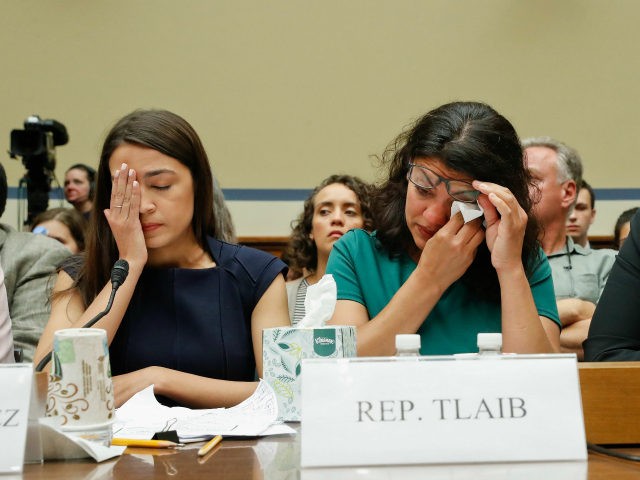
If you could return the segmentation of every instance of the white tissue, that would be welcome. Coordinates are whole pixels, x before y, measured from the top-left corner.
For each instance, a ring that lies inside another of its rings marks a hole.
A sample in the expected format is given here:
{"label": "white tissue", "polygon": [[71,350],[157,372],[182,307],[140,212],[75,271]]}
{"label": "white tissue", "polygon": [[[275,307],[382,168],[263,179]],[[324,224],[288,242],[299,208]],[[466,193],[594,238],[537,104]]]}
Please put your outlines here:
{"label": "white tissue", "polygon": [[96,462],[100,462],[121,455],[127,447],[112,446],[107,447],[61,431],[57,426],[58,422],[55,417],[44,417],[39,419],[43,450],[43,458],[46,460],[65,460],[92,457]]}
{"label": "white tissue", "polygon": [[468,203],[457,201],[453,201],[451,209],[451,217],[453,217],[459,210],[462,214],[465,224],[483,215],[484,213],[483,209],[476,202],[472,203]]}
{"label": "white tissue", "polygon": [[318,283],[308,286],[305,299],[305,315],[296,326],[296,328],[311,327],[323,327],[332,316],[335,308],[337,294],[337,290],[335,282],[331,274],[327,274],[322,277]]}

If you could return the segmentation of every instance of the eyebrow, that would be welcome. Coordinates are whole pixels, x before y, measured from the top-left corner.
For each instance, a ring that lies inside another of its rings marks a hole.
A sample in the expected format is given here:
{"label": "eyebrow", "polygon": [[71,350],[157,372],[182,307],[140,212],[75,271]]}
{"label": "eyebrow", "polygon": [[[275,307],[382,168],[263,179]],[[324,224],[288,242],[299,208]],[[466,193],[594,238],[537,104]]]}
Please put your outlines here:
{"label": "eyebrow", "polygon": [[324,206],[331,206],[336,204],[337,203],[341,205],[347,206],[358,207],[358,203],[354,202],[339,202],[329,201],[325,201],[316,205],[316,208]]}
{"label": "eyebrow", "polygon": [[170,169],[159,169],[155,170],[152,170],[144,174],[143,178],[149,178],[160,175],[165,174],[171,174],[175,175],[177,173],[176,172]]}

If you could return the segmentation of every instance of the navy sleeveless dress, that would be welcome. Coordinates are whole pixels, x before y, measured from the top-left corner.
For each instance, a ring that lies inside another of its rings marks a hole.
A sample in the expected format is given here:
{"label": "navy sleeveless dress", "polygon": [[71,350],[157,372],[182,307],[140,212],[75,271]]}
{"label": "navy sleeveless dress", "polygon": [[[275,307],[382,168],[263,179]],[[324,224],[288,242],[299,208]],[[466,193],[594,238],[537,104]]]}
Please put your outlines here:
{"label": "navy sleeveless dress", "polygon": [[[110,346],[110,355],[112,375],[124,374],[150,366],[160,366],[205,377],[236,381],[255,381],[256,369],[251,331],[251,314],[265,291],[279,274],[286,274],[287,267],[280,259],[261,251],[247,247],[230,244],[209,237],[209,250],[217,266],[206,269],[158,268],[145,267],[124,317]],[[174,404],[171,400],[158,397],[162,402],[169,405]]]}

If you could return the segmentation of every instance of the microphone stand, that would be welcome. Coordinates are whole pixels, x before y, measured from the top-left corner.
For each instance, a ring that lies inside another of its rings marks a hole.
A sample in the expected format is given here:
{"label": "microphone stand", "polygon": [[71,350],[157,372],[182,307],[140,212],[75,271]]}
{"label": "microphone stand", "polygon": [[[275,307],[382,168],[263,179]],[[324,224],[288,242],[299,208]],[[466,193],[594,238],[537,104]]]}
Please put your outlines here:
{"label": "microphone stand", "polygon": [[[112,289],[106,308],[86,323],[80,328],[90,328],[97,322],[107,314],[108,314],[112,306],[117,290],[124,282],[128,273],[129,264],[124,260],[117,260],[112,270],[111,278],[112,284]],[[53,350],[52,350],[39,362],[35,369],[36,372],[41,372],[47,364],[51,361]]]}

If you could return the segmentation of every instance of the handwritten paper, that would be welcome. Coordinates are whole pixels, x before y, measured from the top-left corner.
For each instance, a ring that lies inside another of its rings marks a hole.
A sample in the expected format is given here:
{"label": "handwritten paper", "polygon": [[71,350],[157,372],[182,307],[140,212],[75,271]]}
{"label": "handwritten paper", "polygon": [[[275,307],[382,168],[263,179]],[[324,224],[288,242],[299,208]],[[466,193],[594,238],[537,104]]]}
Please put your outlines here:
{"label": "handwritten paper", "polygon": [[149,439],[157,432],[168,430],[176,430],[181,442],[198,442],[219,434],[225,436],[259,436],[295,433],[290,427],[283,425],[274,425],[278,414],[276,398],[272,388],[262,379],[253,395],[238,405],[230,408],[204,409],[191,409],[183,407],[168,407],[160,404],[156,399],[153,392],[153,385],[138,393],[116,411],[116,422],[114,426],[114,436],[135,439]]}

